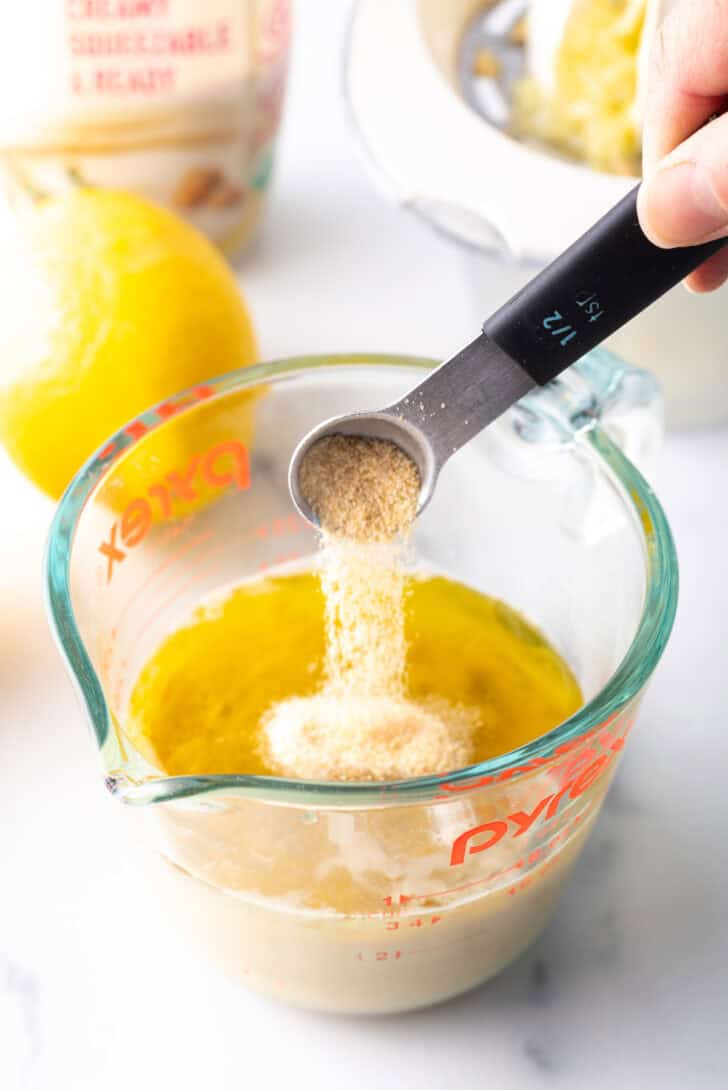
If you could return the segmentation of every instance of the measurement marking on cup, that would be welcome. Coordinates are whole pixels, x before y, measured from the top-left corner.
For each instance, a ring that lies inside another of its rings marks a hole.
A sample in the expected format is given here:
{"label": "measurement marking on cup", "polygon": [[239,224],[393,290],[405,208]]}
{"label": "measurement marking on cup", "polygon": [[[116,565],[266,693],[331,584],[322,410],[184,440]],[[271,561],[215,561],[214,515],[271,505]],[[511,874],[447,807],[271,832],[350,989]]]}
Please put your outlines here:
{"label": "measurement marking on cup", "polygon": [[[189,588],[195,585],[221,567],[220,563],[209,565],[210,559],[228,551],[231,547],[242,545],[258,539],[273,537],[281,537],[287,534],[296,535],[303,529],[308,530],[308,526],[296,512],[281,518],[277,518],[268,523],[263,523],[237,536],[232,536],[222,543],[205,550],[186,564],[179,566],[183,573],[183,582],[177,585],[147,616],[139,627],[137,638],[147,631],[161,613]],[[204,570],[196,579],[189,579],[189,573],[200,567],[205,564]],[[295,558],[301,554],[287,554]]]}
{"label": "measurement marking on cup", "polygon": [[[142,634],[150,628],[159,615],[170,604],[181,596],[187,588],[196,584],[203,576],[193,580],[188,579],[189,573],[214,556],[224,552],[229,547],[226,543],[204,551],[186,564],[179,564],[174,574],[183,573],[183,582],[175,585],[171,593],[161,600],[145,618],[139,627],[136,638],[140,638]],[[207,574],[212,570],[216,570],[214,565],[211,569],[206,569]]]}
{"label": "measurement marking on cup", "polygon": [[263,573],[279,566],[301,559],[305,554],[299,551],[291,551],[289,552],[276,554],[270,561],[264,562],[258,565],[257,571]]}
{"label": "measurement marking on cup", "polygon": [[362,961],[368,960],[380,962],[390,960],[400,960],[403,955],[400,949],[395,951],[378,951],[374,952],[360,951],[355,955],[357,960]]}
{"label": "measurement marking on cup", "polygon": [[[426,946],[418,946],[410,949],[391,951],[359,951],[355,956],[358,961],[390,961],[423,954],[430,956],[437,952],[465,943],[470,944],[490,931],[490,924],[476,930],[470,930],[464,935],[448,939],[444,937],[449,931],[444,931],[442,941],[428,942]],[[560,852],[552,854],[533,871],[526,875],[522,879],[505,890],[508,896],[514,896],[542,877],[550,869],[557,864]],[[570,834],[585,816],[581,813],[560,833],[557,839],[562,839]],[[449,913],[457,912],[463,905],[443,906],[442,922],[447,923]],[[416,895],[402,895],[408,900],[416,899]],[[430,893],[422,896],[433,897],[441,894]],[[485,881],[492,881],[495,876],[489,876]],[[403,938],[402,929],[398,929]]]}
{"label": "measurement marking on cup", "polygon": [[[231,544],[246,544],[255,538],[270,537],[279,537],[285,534],[297,534],[302,529],[309,529],[298,515],[291,515],[284,518],[276,518],[269,524],[262,524],[251,531],[246,532],[237,538],[232,537],[225,544],[218,545],[195,558],[193,564],[187,565],[186,570],[198,565],[201,561],[226,550]],[[217,536],[214,531],[209,530],[199,535],[187,542],[179,549],[164,560],[134,591],[125,604],[116,622],[115,629],[119,629],[123,618],[132,604],[150,584],[154,584],[163,573],[188,553],[197,545],[204,543]],[[182,526],[170,528],[169,538],[176,538],[182,531]],[[189,522],[189,517],[182,522]]]}
{"label": "measurement marking on cup", "polygon": [[[147,578],[130,594],[118,616],[111,635],[116,637],[121,628],[124,619],[129,609],[145,590],[152,584],[179,558],[189,552],[194,545],[203,543],[215,535],[211,530],[198,535],[194,538],[180,546],[177,550],[173,550]],[[183,527],[178,524],[168,528],[166,538],[171,541],[175,540],[179,535]],[[186,524],[189,520],[189,516],[181,521]]]}
{"label": "measurement marking on cup", "polygon": [[[205,567],[203,572],[193,579],[187,581],[176,587],[174,591],[163,600],[150,616],[140,630],[142,632],[154,622],[161,613],[181,597],[190,588],[201,582],[213,573],[223,567],[222,562]],[[300,558],[303,554],[299,552],[293,552],[281,555],[275,559],[274,567],[283,562]],[[194,564],[190,564],[186,570],[190,571],[199,566],[199,562],[206,558],[200,557]],[[224,551],[228,548],[227,544],[216,551]]]}
{"label": "measurement marking on cup", "polygon": [[435,914],[429,917],[417,917],[412,920],[396,920],[392,919],[385,921],[384,925],[386,930],[399,930],[400,928],[413,927],[432,926],[442,921],[443,916]]}
{"label": "measurement marking on cup", "polygon": [[[522,868],[525,864],[524,860],[520,860],[510,867],[461,885],[423,894],[399,894],[399,904],[403,905],[410,901],[425,900],[435,897],[443,897],[450,894],[462,892],[482,884],[493,882],[513,870]],[[392,904],[392,897],[384,898],[385,904]]]}

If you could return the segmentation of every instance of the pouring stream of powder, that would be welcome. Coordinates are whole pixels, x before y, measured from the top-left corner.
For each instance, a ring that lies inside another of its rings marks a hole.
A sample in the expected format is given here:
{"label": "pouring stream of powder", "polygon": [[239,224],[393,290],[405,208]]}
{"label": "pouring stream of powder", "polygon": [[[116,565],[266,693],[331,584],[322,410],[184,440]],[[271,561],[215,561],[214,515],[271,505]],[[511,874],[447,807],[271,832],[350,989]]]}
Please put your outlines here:
{"label": "pouring stream of powder", "polygon": [[436,700],[423,707],[406,699],[406,654],[404,601],[407,578],[405,563],[406,535],[415,516],[420,483],[418,471],[407,455],[387,441],[335,436],[314,445],[315,463],[304,473],[310,454],[303,462],[301,478],[304,494],[322,524],[321,579],[326,611],[326,684],[317,696],[287,700],[270,709],[264,724],[270,759],[283,775],[323,780],[390,780],[452,770],[468,764],[474,721],[466,711]]}
{"label": "pouring stream of powder", "polygon": [[327,692],[341,699],[353,692],[370,698],[400,696],[404,689],[407,650],[404,627],[404,599],[406,580],[402,545],[398,543],[366,545],[339,540],[323,533],[321,561],[321,583],[326,605],[326,662]]}

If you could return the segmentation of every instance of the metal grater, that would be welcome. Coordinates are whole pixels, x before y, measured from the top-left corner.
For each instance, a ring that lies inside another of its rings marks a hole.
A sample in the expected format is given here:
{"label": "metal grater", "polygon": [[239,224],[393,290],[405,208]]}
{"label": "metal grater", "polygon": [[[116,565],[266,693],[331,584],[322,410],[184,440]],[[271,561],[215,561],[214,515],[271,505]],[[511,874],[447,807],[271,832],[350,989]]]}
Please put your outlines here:
{"label": "metal grater", "polygon": [[[463,35],[458,56],[458,77],[463,96],[470,106],[492,125],[502,130],[510,129],[512,92],[514,84],[524,76],[526,71],[525,47],[511,39],[512,31],[527,12],[527,0],[496,0],[470,20]],[[498,59],[499,72],[493,79],[474,74],[474,65],[477,54],[482,48]]]}

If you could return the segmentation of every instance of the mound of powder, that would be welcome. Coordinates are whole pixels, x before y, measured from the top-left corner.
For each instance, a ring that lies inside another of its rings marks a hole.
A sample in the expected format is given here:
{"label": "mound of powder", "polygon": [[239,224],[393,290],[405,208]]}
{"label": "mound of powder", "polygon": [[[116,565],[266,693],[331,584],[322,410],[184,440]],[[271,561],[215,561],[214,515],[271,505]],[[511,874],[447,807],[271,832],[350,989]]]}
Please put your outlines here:
{"label": "mound of powder", "polygon": [[466,710],[433,703],[428,707],[416,705],[407,700],[388,697],[344,696],[323,692],[313,697],[293,699],[279,703],[268,714],[265,724],[270,758],[282,775],[307,779],[353,781],[388,781],[450,771],[466,766],[470,759],[473,718]]}

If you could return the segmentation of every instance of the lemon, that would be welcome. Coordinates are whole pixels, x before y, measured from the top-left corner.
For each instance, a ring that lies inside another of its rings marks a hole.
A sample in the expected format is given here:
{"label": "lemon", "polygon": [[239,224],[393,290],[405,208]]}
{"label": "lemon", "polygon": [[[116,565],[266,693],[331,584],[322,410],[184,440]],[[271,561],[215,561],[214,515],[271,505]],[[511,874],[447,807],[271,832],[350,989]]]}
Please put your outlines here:
{"label": "lemon", "polygon": [[250,316],[233,275],[222,257],[201,234],[170,212],[133,195],[115,191],[78,188],[36,206],[27,218],[15,224],[11,241],[0,249],[4,295],[0,323],[0,439],[19,468],[44,491],[56,499],[86,458],[129,419],[175,392],[256,360],[256,344]]}

